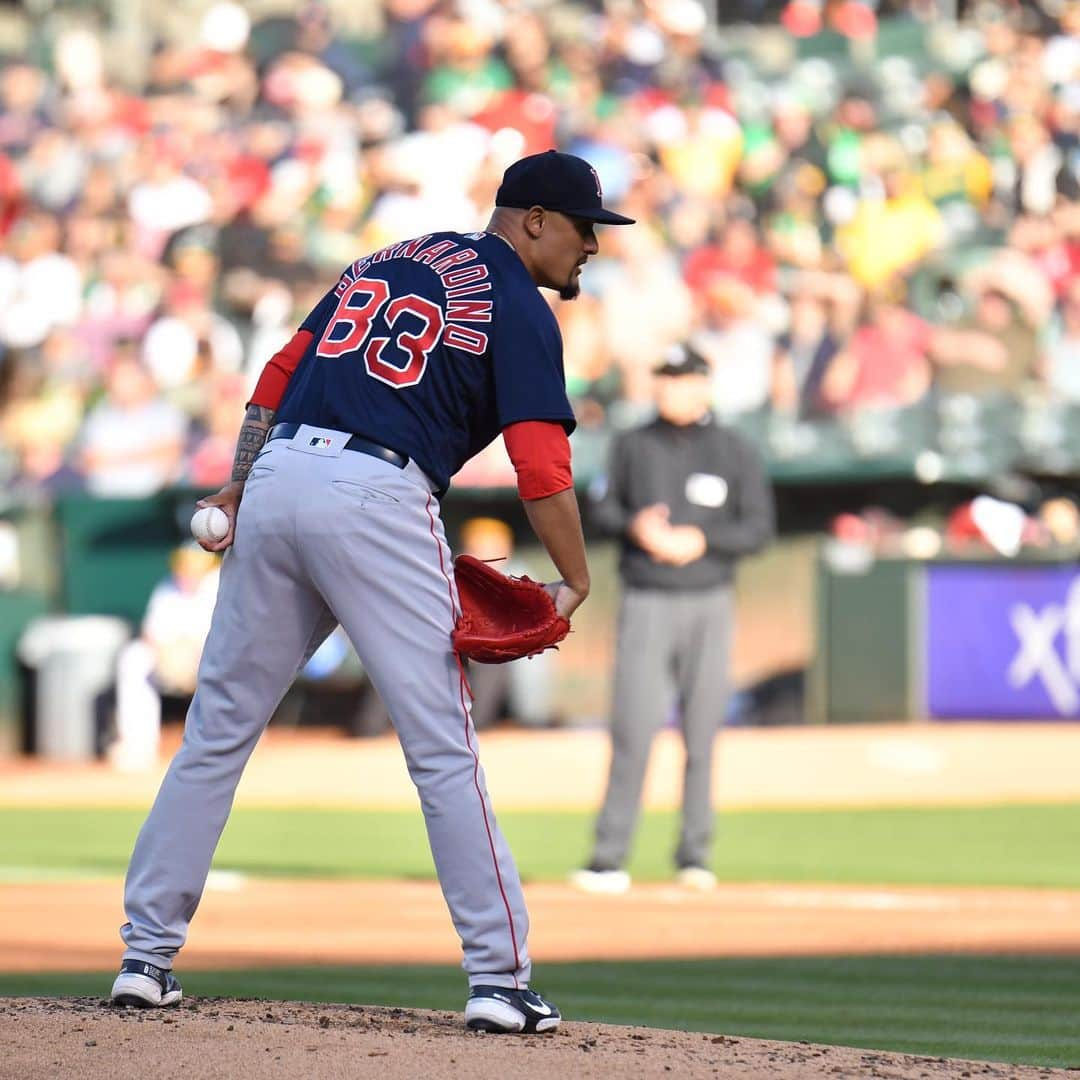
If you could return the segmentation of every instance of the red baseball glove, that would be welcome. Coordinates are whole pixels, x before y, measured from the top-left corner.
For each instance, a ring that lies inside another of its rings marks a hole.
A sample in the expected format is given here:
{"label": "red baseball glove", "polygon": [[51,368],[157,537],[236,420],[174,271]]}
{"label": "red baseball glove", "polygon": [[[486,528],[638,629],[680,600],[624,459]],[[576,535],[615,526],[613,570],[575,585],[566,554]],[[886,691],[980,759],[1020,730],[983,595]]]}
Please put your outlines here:
{"label": "red baseball glove", "polygon": [[541,584],[526,576],[516,577],[505,575],[486,563],[468,555],[460,555],[455,560],[455,574],[462,611],[452,635],[452,643],[459,656],[483,663],[501,663],[537,654],[554,647],[565,638],[570,629],[569,620],[557,614],[553,599]]}

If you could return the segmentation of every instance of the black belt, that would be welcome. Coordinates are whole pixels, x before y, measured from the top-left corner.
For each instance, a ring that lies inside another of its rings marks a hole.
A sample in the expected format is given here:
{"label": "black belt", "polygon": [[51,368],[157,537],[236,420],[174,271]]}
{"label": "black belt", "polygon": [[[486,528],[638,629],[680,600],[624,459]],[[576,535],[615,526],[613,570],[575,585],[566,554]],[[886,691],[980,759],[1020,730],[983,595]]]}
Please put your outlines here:
{"label": "black belt", "polygon": [[[385,461],[403,470],[408,464],[410,459],[406,456],[388,448],[357,435],[352,435],[344,445],[344,449],[355,451],[369,455]],[[269,431],[266,442],[281,438],[292,438],[302,425],[295,423],[280,423],[273,426]]]}

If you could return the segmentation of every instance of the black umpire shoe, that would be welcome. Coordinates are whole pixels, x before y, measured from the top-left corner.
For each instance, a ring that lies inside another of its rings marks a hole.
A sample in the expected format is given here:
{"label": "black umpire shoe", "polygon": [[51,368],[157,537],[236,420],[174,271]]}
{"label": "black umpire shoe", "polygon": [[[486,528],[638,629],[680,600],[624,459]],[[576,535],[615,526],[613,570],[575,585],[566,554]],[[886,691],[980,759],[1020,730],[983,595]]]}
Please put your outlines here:
{"label": "black umpire shoe", "polygon": [[127,959],[122,962],[120,971],[112,987],[110,997],[112,1004],[142,1007],[156,1007],[177,1005],[183,997],[181,985],[172,972],[135,959]]}
{"label": "black umpire shoe", "polygon": [[471,1030],[490,1033],[543,1033],[555,1031],[560,1024],[561,1016],[556,1006],[532,990],[490,986],[475,986],[471,988],[465,1011],[466,1026]]}

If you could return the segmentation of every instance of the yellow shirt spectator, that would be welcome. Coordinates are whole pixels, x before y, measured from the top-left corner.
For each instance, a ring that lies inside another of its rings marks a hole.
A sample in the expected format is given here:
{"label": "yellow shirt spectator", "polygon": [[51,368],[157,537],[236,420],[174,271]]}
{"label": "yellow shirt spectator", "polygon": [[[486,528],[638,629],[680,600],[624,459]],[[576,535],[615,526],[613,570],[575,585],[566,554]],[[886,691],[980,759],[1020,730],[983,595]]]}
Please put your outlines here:
{"label": "yellow shirt spectator", "polygon": [[865,287],[874,288],[917,263],[936,247],[942,237],[942,221],[938,210],[926,196],[917,190],[905,190],[879,201],[865,201],[861,203],[852,220],[837,232],[837,247],[846,260],[850,273]]}
{"label": "yellow shirt spectator", "polygon": [[923,191],[938,206],[958,200],[970,203],[979,208],[985,206],[992,192],[993,184],[992,168],[987,158],[978,151],[967,134],[959,125],[952,122],[941,122],[932,127],[929,135],[926,164],[922,173]]}
{"label": "yellow shirt spectator", "polygon": [[742,155],[743,135],[738,123],[730,114],[718,109],[685,109],[686,128],[662,140],[659,153],[662,165],[682,192],[708,198],[722,198],[729,193]]}

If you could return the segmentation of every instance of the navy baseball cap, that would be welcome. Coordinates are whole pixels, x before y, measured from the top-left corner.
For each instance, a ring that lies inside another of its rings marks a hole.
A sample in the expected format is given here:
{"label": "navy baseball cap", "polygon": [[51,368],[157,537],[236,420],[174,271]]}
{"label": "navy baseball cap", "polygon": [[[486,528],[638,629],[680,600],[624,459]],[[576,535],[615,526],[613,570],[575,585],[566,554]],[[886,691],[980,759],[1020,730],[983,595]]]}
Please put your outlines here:
{"label": "navy baseball cap", "polygon": [[507,168],[495,200],[496,206],[524,209],[536,206],[593,222],[615,225],[631,225],[636,221],[602,207],[602,188],[596,171],[583,158],[552,150],[519,159]]}

